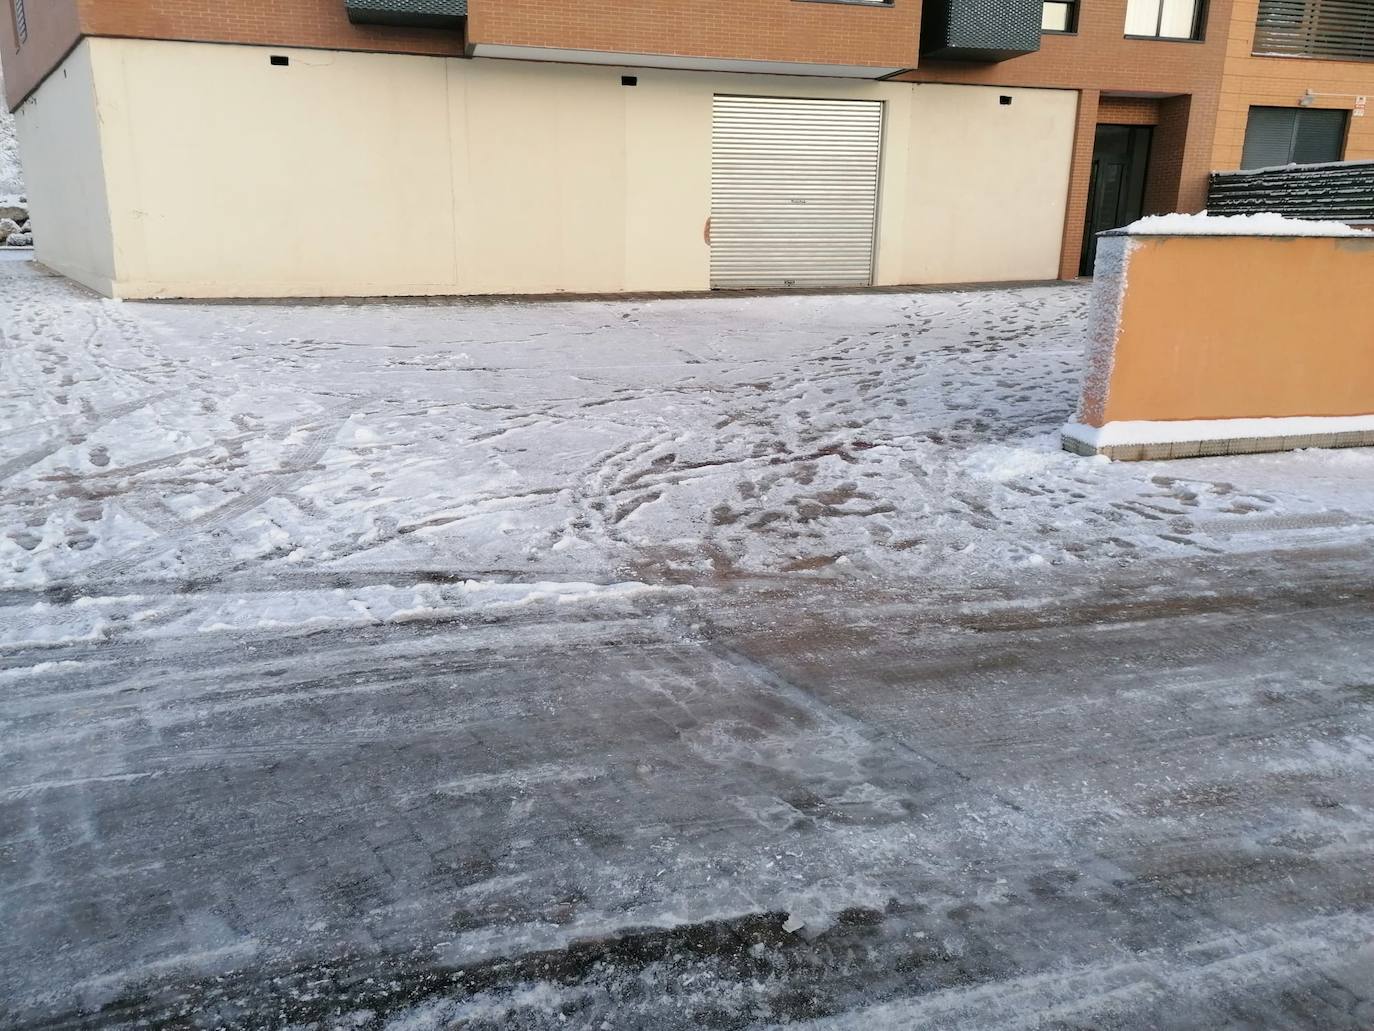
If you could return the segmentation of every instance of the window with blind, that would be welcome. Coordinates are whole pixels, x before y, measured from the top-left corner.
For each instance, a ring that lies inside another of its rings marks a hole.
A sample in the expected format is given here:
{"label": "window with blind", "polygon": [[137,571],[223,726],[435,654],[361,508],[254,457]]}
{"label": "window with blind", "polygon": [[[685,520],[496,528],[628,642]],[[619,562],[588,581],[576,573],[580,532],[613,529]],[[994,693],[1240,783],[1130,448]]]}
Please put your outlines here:
{"label": "window with blind", "polygon": [[1249,111],[1241,167],[1251,169],[1286,165],[1291,163],[1304,164],[1337,161],[1341,160],[1346,132],[1347,113],[1343,110],[1300,108],[1283,108],[1252,106]]}
{"label": "window with blind", "polygon": [[1260,0],[1253,50],[1256,55],[1321,57],[1356,60],[1374,60],[1374,0]]}
{"label": "window with blind", "polygon": [[1073,33],[1077,31],[1077,0],[1044,0],[1042,7],[1042,31],[1052,33]]}
{"label": "window with blind", "polygon": [[1184,40],[1201,40],[1204,7],[1203,0],[1128,0],[1127,5],[1125,32],[1126,36]]}
{"label": "window with blind", "polygon": [[27,42],[28,36],[28,31],[25,0],[12,0],[12,10],[13,24],[16,41],[21,45]]}

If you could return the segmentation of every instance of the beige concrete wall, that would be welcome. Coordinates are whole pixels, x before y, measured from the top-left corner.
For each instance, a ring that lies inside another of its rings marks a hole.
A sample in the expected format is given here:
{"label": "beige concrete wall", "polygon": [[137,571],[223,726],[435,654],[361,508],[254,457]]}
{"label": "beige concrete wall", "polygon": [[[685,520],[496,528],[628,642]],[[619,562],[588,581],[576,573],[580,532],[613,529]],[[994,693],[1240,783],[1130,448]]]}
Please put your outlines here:
{"label": "beige concrete wall", "polygon": [[709,91],[704,102],[689,73],[639,73],[639,87],[621,87],[619,69],[480,60],[449,63],[452,135],[461,155],[456,163],[455,196],[458,213],[461,292],[469,293],[525,293],[701,290],[709,287],[709,254],[702,236],[710,190]]}
{"label": "beige concrete wall", "polygon": [[26,176],[31,216],[37,226],[35,256],[41,263],[101,293],[110,294],[115,273],[111,225],[101,150],[101,138],[89,42],[80,44],[67,59],[61,73],[52,76],[14,113]]}
{"label": "beige concrete wall", "polygon": [[[1053,279],[1058,277],[1078,98],[1072,91],[941,85],[918,85],[910,109],[905,182],[905,220],[899,235],[902,251],[897,283],[928,283]],[[900,181],[888,183],[888,194],[903,187]],[[1002,96],[1012,97],[1010,106],[999,103]]]}
{"label": "beige concrete wall", "polygon": [[1082,421],[1097,427],[1110,422],[1348,416],[1374,414],[1374,325],[1369,306],[1369,284],[1374,281],[1374,232],[1351,237],[1111,237],[1102,242],[1119,259],[1099,268],[1100,287],[1095,283],[1092,364],[1081,408]]}
{"label": "beige concrete wall", "polygon": [[[1074,119],[1074,95],[1070,92],[635,69],[639,86],[623,87],[618,68],[108,39],[88,43],[101,114],[120,296],[309,296],[701,290],[709,287],[709,250],[702,233],[710,210],[711,98],[717,93],[885,100],[886,125],[875,281],[880,284],[1043,278],[1057,275]],[[269,65],[273,52],[290,57],[289,68]]]}
{"label": "beige concrete wall", "polygon": [[[90,40],[102,116],[119,292],[123,296],[307,296],[448,293],[457,289],[452,163],[444,59],[108,39]],[[288,68],[269,65],[273,52],[290,56]]]}

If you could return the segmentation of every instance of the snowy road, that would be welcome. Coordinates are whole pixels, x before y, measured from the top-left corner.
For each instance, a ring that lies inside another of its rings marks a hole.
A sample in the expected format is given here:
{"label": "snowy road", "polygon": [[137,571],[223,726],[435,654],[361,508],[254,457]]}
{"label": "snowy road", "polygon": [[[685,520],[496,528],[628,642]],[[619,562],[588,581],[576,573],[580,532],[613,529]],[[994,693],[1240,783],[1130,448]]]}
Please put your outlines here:
{"label": "snowy road", "polygon": [[1052,431],[1072,410],[1085,291],[1071,286],[999,291],[547,304],[145,305],[103,303],[23,262],[0,261],[0,927],[0,1027],[702,1028],[1367,1027],[1374,1023],[1374,567],[1374,455],[1359,451],[1114,466],[1057,452]]}

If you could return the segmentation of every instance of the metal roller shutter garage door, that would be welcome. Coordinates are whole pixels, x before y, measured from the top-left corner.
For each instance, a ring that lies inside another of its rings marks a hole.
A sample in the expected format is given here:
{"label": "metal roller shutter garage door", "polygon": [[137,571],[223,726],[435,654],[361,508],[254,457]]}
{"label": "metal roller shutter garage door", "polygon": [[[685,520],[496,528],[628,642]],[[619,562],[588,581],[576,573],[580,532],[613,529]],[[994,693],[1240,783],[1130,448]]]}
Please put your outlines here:
{"label": "metal roller shutter garage door", "polygon": [[882,127],[882,102],[838,101],[764,97],[714,97],[711,234],[711,283],[717,288],[839,286],[870,286],[872,278]]}

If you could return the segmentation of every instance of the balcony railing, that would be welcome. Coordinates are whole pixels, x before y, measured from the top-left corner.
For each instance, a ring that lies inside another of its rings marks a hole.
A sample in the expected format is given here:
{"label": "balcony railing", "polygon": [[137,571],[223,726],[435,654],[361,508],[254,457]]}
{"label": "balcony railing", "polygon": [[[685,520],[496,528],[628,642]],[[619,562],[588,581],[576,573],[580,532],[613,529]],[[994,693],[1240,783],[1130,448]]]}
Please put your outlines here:
{"label": "balcony railing", "polygon": [[1347,60],[1374,60],[1374,0],[1260,0],[1253,50],[1256,55],[1298,56]]}

